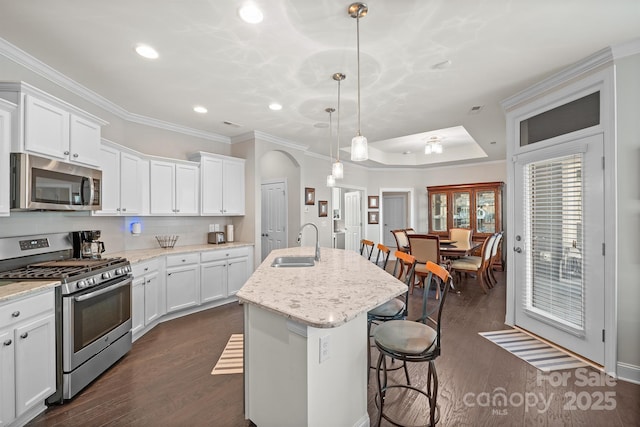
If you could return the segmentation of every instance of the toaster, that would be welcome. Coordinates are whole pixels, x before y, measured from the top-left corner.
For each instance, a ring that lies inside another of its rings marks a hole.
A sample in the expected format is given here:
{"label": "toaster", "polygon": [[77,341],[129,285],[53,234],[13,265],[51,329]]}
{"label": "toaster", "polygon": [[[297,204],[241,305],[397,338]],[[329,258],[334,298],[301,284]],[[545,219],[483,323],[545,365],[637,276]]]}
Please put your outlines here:
{"label": "toaster", "polygon": [[208,235],[208,243],[211,244],[221,244],[226,243],[225,233],[221,231],[216,231],[218,232],[209,232]]}

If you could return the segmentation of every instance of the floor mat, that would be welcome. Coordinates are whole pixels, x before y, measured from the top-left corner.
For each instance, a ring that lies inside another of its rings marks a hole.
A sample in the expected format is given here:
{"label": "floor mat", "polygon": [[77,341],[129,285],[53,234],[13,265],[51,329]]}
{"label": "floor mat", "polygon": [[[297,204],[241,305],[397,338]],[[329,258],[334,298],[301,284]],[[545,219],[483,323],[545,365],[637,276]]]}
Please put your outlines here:
{"label": "floor mat", "polygon": [[243,373],[243,334],[232,334],[222,354],[211,372],[212,375],[228,374]]}
{"label": "floor mat", "polygon": [[588,364],[569,353],[561,350],[516,329],[486,332],[479,332],[480,335],[544,372],[582,367]]}

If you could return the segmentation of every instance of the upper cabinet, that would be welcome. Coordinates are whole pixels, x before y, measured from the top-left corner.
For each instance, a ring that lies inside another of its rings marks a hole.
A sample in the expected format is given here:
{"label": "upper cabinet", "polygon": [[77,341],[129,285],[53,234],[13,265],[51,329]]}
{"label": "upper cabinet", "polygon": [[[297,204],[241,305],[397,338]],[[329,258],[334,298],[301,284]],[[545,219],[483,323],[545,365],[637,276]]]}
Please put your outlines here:
{"label": "upper cabinet", "polygon": [[0,83],[0,97],[14,103],[18,106],[18,111],[13,120],[13,134],[11,152],[29,152],[64,161],[95,167],[100,166],[100,143],[101,127],[108,123],[94,116],[25,83]]}
{"label": "upper cabinet", "polygon": [[0,100],[0,216],[5,216],[9,215],[10,209],[10,154],[11,122],[11,118],[16,106],[4,100]]}
{"label": "upper cabinet", "polygon": [[150,214],[155,215],[198,215],[199,191],[199,168],[197,163],[193,162],[150,159]]}
{"label": "upper cabinet", "polygon": [[500,182],[427,187],[429,204],[429,233],[447,237],[451,228],[465,228],[473,230],[473,237],[477,240],[483,239],[496,232],[502,231],[502,194],[504,183]]}
{"label": "upper cabinet", "polygon": [[230,157],[200,152],[193,155],[191,159],[200,162],[202,192],[201,190],[201,215],[214,216],[232,216],[245,214],[245,159]]}
{"label": "upper cabinet", "polygon": [[122,146],[103,140],[100,150],[100,167],[103,173],[102,188],[102,210],[95,212],[96,215],[135,215],[143,213],[143,171],[141,157]]}

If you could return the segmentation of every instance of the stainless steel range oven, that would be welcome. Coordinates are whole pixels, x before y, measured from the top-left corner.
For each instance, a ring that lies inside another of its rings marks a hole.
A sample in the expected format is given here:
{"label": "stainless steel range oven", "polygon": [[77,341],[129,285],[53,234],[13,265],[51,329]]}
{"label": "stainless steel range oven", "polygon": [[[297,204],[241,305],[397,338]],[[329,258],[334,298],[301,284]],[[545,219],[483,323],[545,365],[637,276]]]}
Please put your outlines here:
{"label": "stainless steel range oven", "polygon": [[56,394],[48,399],[48,403],[59,403],[74,396],[129,351],[132,345],[131,325],[131,267],[125,258],[87,259],[71,258],[73,247],[72,238],[68,232],[38,236],[13,237],[0,239],[0,279],[27,280],[50,279],[61,280],[61,285],[56,293],[57,327],[57,345],[58,385]]}

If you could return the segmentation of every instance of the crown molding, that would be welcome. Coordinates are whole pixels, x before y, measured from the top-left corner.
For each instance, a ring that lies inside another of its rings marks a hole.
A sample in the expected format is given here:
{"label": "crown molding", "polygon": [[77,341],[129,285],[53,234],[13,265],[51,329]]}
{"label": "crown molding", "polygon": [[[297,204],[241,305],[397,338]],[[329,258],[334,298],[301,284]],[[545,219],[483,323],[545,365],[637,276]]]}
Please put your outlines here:
{"label": "crown molding", "polygon": [[607,47],[567,67],[561,71],[504,100],[500,103],[504,111],[506,112],[523,102],[535,96],[552,89],[564,83],[580,77],[601,67],[612,63],[614,59],[613,50],[611,47]]}
{"label": "crown molding", "polygon": [[631,55],[640,54],[640,38],[637,38],[630,41],[612,46],[612,52],[614,60],[618,60]]}
{"label": "crown molding", "polygon": [[259,131],[253,131],[255,139],[260,139],[272,143],[290,148],[302,151],[306,153],[309,149],[309,146],[300,144],[281,138]]}
{"label": "crown molding", "polygon": [[80,84],[0,37],[0,54],[10,60],[41,76],[64,89],[86,100],[123,120],[161,129],[214,141],[229,144],[231,138],[224,136],[152,118],[129,112],[106,98]]}

